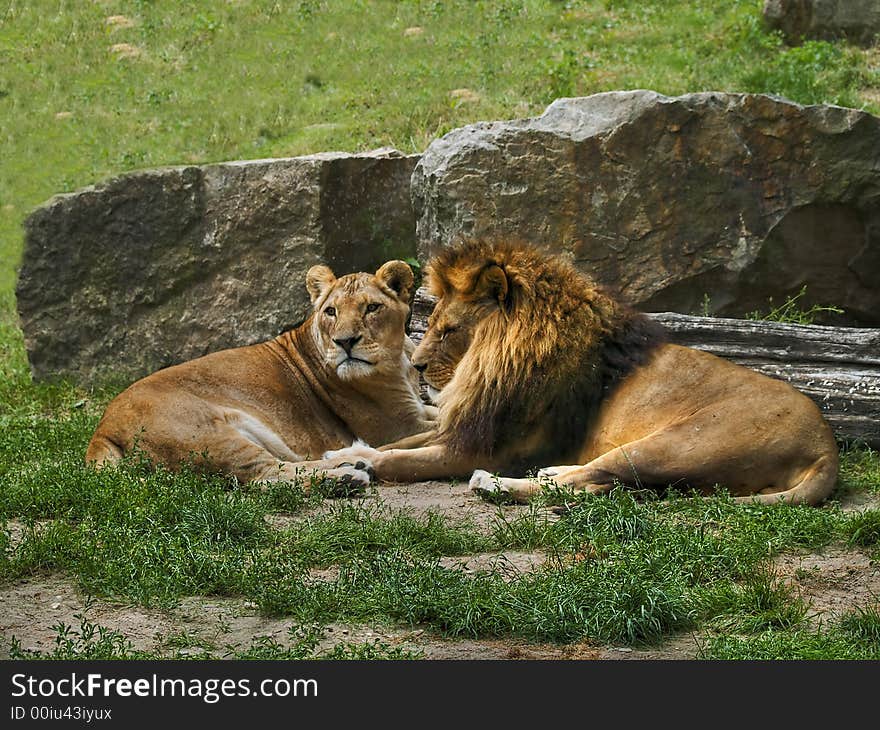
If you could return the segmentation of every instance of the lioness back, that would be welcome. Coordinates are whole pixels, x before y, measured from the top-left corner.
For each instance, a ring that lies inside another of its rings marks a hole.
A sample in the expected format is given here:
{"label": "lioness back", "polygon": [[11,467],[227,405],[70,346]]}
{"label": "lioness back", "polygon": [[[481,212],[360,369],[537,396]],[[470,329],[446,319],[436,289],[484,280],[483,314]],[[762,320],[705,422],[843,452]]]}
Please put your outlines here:
{"label": "lioness back", "polygon": [[[101,463],[118,450],[120,456],[136,445],[141,453],[157,463],[173,464],[193,454],[196,458],[207,444],[205,434],[231,429],[237,431],[281,461],[298,461],[320,451],[328,441],[341,442],[350,436],[344,424],[318,402],[308,382],[292,375],[284,359],[290,357],[276,341],[217,352],[159,371],[133,384],[110,403],[87,450],[86,461]],[[215,442],[209,451],[216,451],[219,444]]]}
{"label": "lioness back", "polygon": [[302,325],[265,343],[221,351],[153,373],[130,386],[110,403],[88,446],[85,461],[99,465],[118,460],[135,448],[153,462],[174,466],[187,461],[233,475],[241,482],[293,477],[292,465],[360,439],[380,445],[428,429],[432,423],[428,409],[421,401],[407,351],[411,347],[404,330],[413,278],[409,266],[392,260],[373,275],[361,273],[336,278],[326,266],[315,266],[306,277],[314,311]]}

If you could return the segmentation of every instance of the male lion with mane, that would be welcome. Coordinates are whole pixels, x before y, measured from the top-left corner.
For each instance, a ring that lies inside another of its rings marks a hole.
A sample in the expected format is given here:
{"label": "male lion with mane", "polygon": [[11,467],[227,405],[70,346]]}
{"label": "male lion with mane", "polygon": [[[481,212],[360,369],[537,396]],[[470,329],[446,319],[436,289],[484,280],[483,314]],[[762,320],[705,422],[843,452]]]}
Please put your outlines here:
{"label": "male lion with mane", "polygon": [[[437,410],[420,401],[417,376],[409,359],[414,344],[404,335],[414,277],[407,263],[390,260],[374,274],[356,273],[336,278],[328,266],[311,267],[305,281],[315,311],[302,325],[267,342],[217,352],[156,372],[134,383],[111,401],[87,448],[86,462],[99,466],[118,461],[135,447],[152,461],[175,467],[187,460],[202,468],[230,474],[240,482],[296,481],[322,465],[303,461],[362,438],[381,444],[431,428]],[[320,470],[352,489],[370,483],[363,464],[355,462]]]}
{"label": "male lion with mane", "polygon": [[707,494],[720,485],[738,499],[763,503],[816,504],[828,497],[837,482],[838,452],[832,433],[816,405],[793,387],[707,353],[664,342],[662,327],[607,295],[568,262],[518,242],[478,240],[461,242],[441,252],[427,267],[428,286],[438,300],[424,338],[412,357],[440,408],[437,430],[376,450],[359,445],[324,455],[328,458],[368,461],[379,479],[406,481],[463,477],[473,472],[470,486],[483,496],[498,494],[523,502],[540,490],[542,485],[522,476],[534,468],[543,482],[593,494],[608,492],[617,482],[631,487],[695,489]]}

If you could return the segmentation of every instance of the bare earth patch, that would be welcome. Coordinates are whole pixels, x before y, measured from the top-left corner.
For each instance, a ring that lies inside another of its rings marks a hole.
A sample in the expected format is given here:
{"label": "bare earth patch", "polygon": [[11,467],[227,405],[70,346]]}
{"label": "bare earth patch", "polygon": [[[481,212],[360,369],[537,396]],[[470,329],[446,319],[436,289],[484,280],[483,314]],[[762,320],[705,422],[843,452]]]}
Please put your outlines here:
{"label": "bare earth patch", "polygon": [[[417,517],[432,512],[447,518],[452,524],[472,524],[484,534],[491,534],[492,526],[500,516],[510,520],[518,514],[524,514],[527,508],[519,505],[491,505],[472,493],[466,482],[448,482],[431,481],[411,484],[388,484],[372,485],[366,493],[353,501],[362,505],[381,504],[392,512],[404,512]],[[279,530],[293,523],[330,512],[333,508],[333,500],[327,500],[318,507],[301,511],[294,514],[273,514],[268,517],[269,525]],[[559,518],[548,510],[546,514],[547,519],[555,520]]]}
{"label": "bare earth patch", "polygon": [[[207,645],[218,653],[247,648],[256,637],[269,637],[285,647],[290,644],[289,628],[295,624],[292,620],[267,618],[259,615],[254,603],[236,598],[185,597],[173,610],[150,609],[104,600],[86,600],[67,577],[51,575],[18,582],[0,589],[0,634],[3,638],[0,659],[8,658],[9,643],[14,635],[25,649],[49,651],[53,648],[54,626],[61,622],[79,626],[77,615],[85,614],[90,621],[123,634],[136,649],[167,653],[196,654]],[[530,642],[517,639],[447,639],[423,627],[405,627],[378,625],[331,624],[318,650],[328,650],[338,643],[381,643],[419,652],[427,659],[685,659],[696,657],[697,645],[692,635],[681,635],[655,648],[601,647],[585,642],[563,645]]]}
{"label": "bare earth patch", "polygon": [[[55,632],[52,627],[61,622],[79,627],[77,616],[87,610],[86,600],[76,589],[72,581],[61,575],[35,577],[0,588],[0,634],[3,638],[3,644],[0,648],[0,658],[7,658],[10,640],[14,636],[20,640],[22,648],[45,651],[52,649]],[[161,612],[125,604],[101,600],[89,602],[87,616],[91,621],[123,633],[137,649],[152,649],[156,644],[157,637],[169,633],[172,624]]]}
{"label": "bare earth patch", "polygon": [[876,493],[865,491],[858,491],[849,493],[839,498],[841,510],[848,513],[864,511],[868,509],[876,509],[880,508],[880,496]]}
{"label": "bare earth patch", "polygon": [[510,551],[483,553],[472,555],[442,557],[438,563],[443,567],[460,570],[466,573],[481,572],[493,572],[501,574],[507,579],[514,579],[520,574],[534,570],[544,564],[546,556],[540,552]]}
{"label": "bare earth patch", "polygon": [[[5,530],[9,533],[9,550],[14,549],[25,539],[27,528],[24,522],[17,520],[7,520]],[[53,522],[50,520],[37,520],[34,524],[35,531],[38,533]]]}
{"label": "bare earth patch", "polygon": [[826,623],[855,608],[875,604],[880,598],[880,566],[859,550],[837,546],[829,546],[820,552],[802,555],[785,554],[777,557],[774,563],[781,577],[790,585],[794,586],[812,607],[811,618],[814,624]]}

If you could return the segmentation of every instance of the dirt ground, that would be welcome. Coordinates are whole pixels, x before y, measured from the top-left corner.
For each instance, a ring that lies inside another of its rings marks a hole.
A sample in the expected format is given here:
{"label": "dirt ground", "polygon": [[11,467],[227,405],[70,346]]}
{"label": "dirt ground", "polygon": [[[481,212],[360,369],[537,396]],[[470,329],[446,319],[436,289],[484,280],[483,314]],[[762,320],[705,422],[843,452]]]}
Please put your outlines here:
{"label": "dirt ground", "polygon": [[[249,646],[254,638],[267,635],[283,645],[288,639],[289,619],[270,619],[260,616],[255,604],[241,599],[185,598],[172,610],[149,609],[106,600],[85,600],[68,577],[51,575],[31,578],[0,588],[0,658],[5,658],[11,636],[18,637],[23,648],[47,650],[53,646],[53,626],[61,622],[78,626],[76,615],[84,612],[90,621],[123,633],[137,649],[198,653],[200,645],[211,645],[215,651]],[[681,633],[656,647],[598,646],[587,642],[563,645],[512,640],[449,640],[424,627],[334,624],[328,627],[323,645],[326,649],[338,643],[381,641],[390,645],[420,651],[428,659],[688,659],[698,657],[700,636]],[[834,545],[817,554],[779,555],[774,563],[780,578],[796,588],[812,607],[811,620],[818,625],[856,606],[876,601],[880,591],[880,569],[863,552]],[[470,520],[486,531],[498,509],[511,516],[526,508],[514,506],[494,507],[472,495],[465,484],[428,482],[410,485],[382,485],[363,498],[367,502],[380,498],[388,508],[419,514],[434,510],[454,520]],[[445,558],[441,564],[467,571],[496,570],[512,578],[520,572],[538,569],[546,558],[541,552],[506,551]],[[280,527],[315,513],[308,511],[294,515],[271,515],[271,526]],[[876,505],[861,495],[844,501],[844,509],[857,510]],[[333,580],[335,570],[315,571],[315,577]],[[21,526],[10,524],[14,541]],[[171,647],[167,637],[176,637]]]}

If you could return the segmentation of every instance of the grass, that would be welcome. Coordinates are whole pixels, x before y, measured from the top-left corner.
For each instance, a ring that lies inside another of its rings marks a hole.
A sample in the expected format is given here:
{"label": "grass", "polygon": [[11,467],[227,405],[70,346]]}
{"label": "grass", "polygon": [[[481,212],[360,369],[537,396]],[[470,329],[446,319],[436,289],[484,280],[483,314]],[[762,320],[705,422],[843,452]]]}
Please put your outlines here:
{"label": "grass", "polygon": [[721,636],[710,639],[702,649],[702,658],[728,660],[829,660],[880,659],[880,614],[875,607],[859,609],[847,613],[831,625],[815,631],[799,628],[792,630],[771,628],[751,636]]}
{"label": "grass", "polygon": [[[809,625],[807,606],[768,567],[779,552],[816,549],[834,543],[877,554],[877,510],[851,516],[831,504],[821,509],[737,505],[724,498],[641,500],[621,491],[607,499],[579,500],[562,520],[550,521],[538,505],[493,524],[490,534],[434,516],[418,518],[361,503],[327,501],[320,488],[308,499],[296,487],[242,492],[216,476],[150,470],[136,460],[98,474],[81,466],[85,445],[114,389],[89,390],[66,383],[32,383],[15,312],[13,290],[25,216],[46,198],[142,167],[304,154],[333,149],[360,151],[388,144],[413,153],[454,127],[478,120],[535,115],[556,97],[646,87],[669,95],[702,90],[769,92],[803,103],[835,103],[877,110],[880,77],[874,55],[843,43],[810,42],[792,49],[761,28],[759,3],[753,1],[505,0],[190,3],[132,0],[107,5],[40,0],[0,6],[0,401],[0,585],[52,572],[70,576],[85,594],[164,607],[187,595],[239,596],[254,601],[266,615],[291,616],[296,632],[284,644],[262,637],[246,649],[200,645],[200,656],[255,658],[407,658],[411,654],[379,643],[318,648],[323,626],[334,621],[421,623],[450,637],[519,637],[548,641],[656,642],[681,629],[707,632],[704,654],[709,658],[825,656],[877,658],[877,614],[870,606],[816,630]],[[130,658],[141,655],[125,637],[81,617],[79,626],[58,625],[54,650],[34,655],[11,640],[10,654],[49,658]],[[513,576],[444,567],[441,557],[506,549],[543,550],[549,562],[536,572]],[[880,491],[880,457],[867,449],[845,449],[840,494]],[[193,638],[169,636],[162,656],[179,656]],[[295,514],[284,529],[270,528],[269,517],[278,512]]]}
{"label": "grass", "polygon": [[[807,606],[768,567],[768,559],[782,551],[813,550],[832,543],[865,543],[864,515],[852,517],[831,504],[822,509],[739,505],[722,496],[707,500],[682,496],[640,501],[623,489],[604,499],[568,496],[572,508],[563,519],[550,521],[538,505],[511,519],[497,518],[491,535],[483,535],[470,524],[451,524],[436,514],[417,518],[365,503],[327,502],[317,495],[300,504],[313,507],[286,529],[269,529],[264,518],[276,509],[274,495],[230,489],[225,481],[197,475],[145,470],[144,464],[130,463],[100,474],[78,467],[60,470],[49,499],[30,506],[31,480],[44,481],[46,474],[20,473],[5,513],[26,516],[23,535],[16,547],[6,546],[0,568],[3,583],[56,570],[72,575],[86,594],[127,599],[146,605],[169,606],[184,595],[242,596],[256,603],[265,615],[292,617],[297,625],[325,625],[332,622],[386,622],[426,626],[449,637],[517,637],[541,641],[593,640],[602,643],[647,644],[684,629],[745,633],[806,630]],[[495,571],[469,573],[440,564],[442,556],[525,547],[543,549],[551,556],[545,568],[511,577]],[[330,577],[312,574],[315,567],[334,567]],[[112,637],[100,645],[123,652]],[[860,642],[854,641],[849,653],[861,656]]]}
{"label": "grass", "polygon": [[805,284],[796,295],[786,297],[785,303],[774,307],[772,296],[768,301],[769,310],[765,312],[757,310],[746,314],[746,319],[759,320],[807,325],[814,324],[816,317],[825,313],[834,314],[843,314],[844,310],[836,306],[815,304],[806,309],[802,308],[802,300],[808,290]]}
{"label": "grass", "polygon": [[[151,166],[202,163],[229,159],[296,155],[334,149],[357,151],[390,144],[408,152],[422,151],[433,138],[464,123],[537,114],[554,98],[617,89],[647,88],[670,94],[714,90],[775,93],[802,103],[829,102],[878,110],[870,91],[880,83],[876,65],[867,53],[849,45],[813,42],[791,49],[762,28],[759,3],[749,0],[570,0],[470,0],[334,1],[189,3],[185,9],[170,0],[122,0],[112,5],[41,0],[0,4],[0,134],[5,152],[0,172],[0,292],[11,289],[21,248],[20,223],[33,207],[54,194],[71,191],[124,171]],[[131,24],[108,23],[110,15],[123,15]],[[452,94],[466,88],[474,94]]]}

